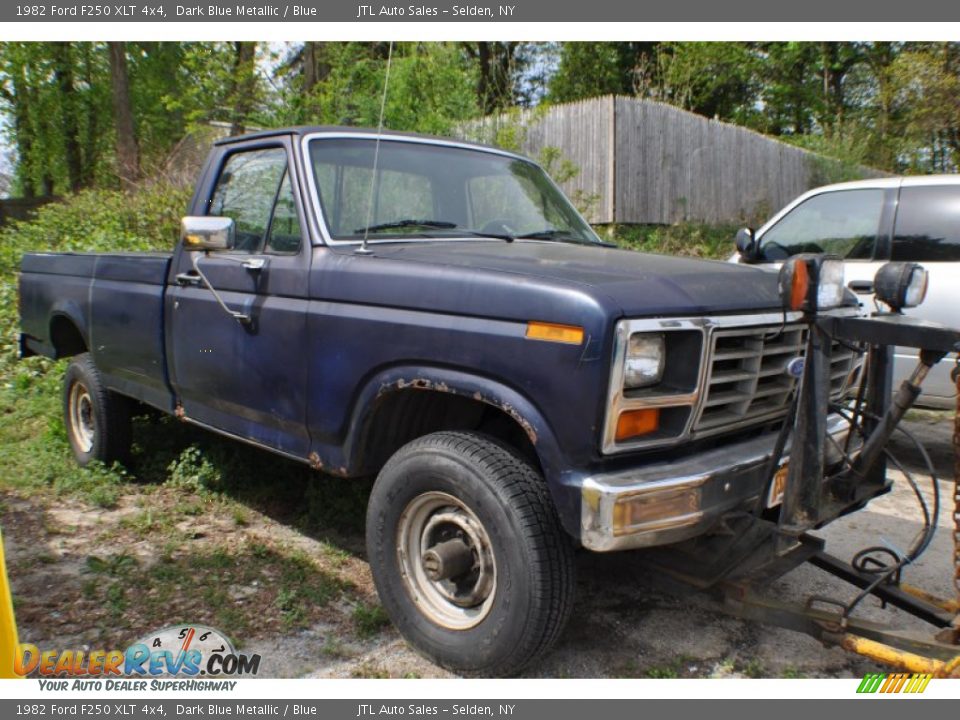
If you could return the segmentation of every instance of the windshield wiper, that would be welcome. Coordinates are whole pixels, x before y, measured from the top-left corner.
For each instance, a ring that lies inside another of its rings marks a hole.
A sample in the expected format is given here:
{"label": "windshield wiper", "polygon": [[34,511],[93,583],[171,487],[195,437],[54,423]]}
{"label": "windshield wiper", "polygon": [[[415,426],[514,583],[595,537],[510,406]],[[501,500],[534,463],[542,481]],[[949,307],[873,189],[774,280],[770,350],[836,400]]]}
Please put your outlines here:
{"label": "windshield wiper", "polygon": [[592,246],[599,245],[605,247],[617,247],[613,244],[602,241],[597,242],[589,240],[572,235],[569,232],[553,228],[517,235],[516,234],[515,239],[547,239],[562,242],[588,245]]}
{"label": "windshield wiper", "polygon": [[472,237],[498,239],[510,242],[514,240],[513,236],[508,234],[492,232],[485,232],[461,228],[455,223],[447,221],[412,219],[404,219],[396,221],[379,224],[357,229],[353,233],[376,232],[385,230],[418,227],[429,228],[444,230],[456,230],[457,234],[468,235]]}
{"label": "windshield wiper", "polygon": [[456,223],[446,221],[423,219],[414,219],[410,218],[373,225],[366,227],[355,229],[354,233],[358,234],[366,232],[376,232],[384,230],[397,229],[411,227],[419,227],[445,229],[452,229],[457,227]]}

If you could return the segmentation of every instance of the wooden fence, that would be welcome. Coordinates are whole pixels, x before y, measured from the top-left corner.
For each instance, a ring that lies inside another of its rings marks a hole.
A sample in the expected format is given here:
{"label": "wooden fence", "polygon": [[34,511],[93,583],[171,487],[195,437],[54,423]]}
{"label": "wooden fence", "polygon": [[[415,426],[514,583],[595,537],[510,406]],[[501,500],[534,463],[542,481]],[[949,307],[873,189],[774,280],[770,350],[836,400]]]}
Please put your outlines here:
{"label": "wooden fence", "polygon": [[485,119],[464,128],[460,135],[473,140],[519,146],[522,152],[537,159],[545,148],[557,148],[561,157],[573,163],[580,171],[561,184],[593,223],[669,224],[687,220],[711,223],[758,223],[808,189],[854,176],[871,177],[885,174],[869,168],[854,168],[741,127],[710,119],[665,104],[632,98],[610,96]]}

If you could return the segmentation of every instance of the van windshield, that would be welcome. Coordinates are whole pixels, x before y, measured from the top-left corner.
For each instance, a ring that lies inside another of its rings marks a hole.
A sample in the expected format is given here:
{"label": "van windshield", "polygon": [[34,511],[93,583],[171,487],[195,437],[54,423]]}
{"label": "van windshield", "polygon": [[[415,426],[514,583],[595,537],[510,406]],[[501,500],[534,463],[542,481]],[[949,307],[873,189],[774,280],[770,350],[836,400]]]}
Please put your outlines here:
{"label": "van windshield", "polygon": [[375,138],[315,138],[309,142],[309,156],[323,216],[331,239],[343,241],[426,238],[488,237],[510,239],[526,238],[560,242],[601,243],[598,237],[539,166],[531,162],[498,153],[444,145],[384,139],[380,142],[376,175],[372,172],[376,147]]}

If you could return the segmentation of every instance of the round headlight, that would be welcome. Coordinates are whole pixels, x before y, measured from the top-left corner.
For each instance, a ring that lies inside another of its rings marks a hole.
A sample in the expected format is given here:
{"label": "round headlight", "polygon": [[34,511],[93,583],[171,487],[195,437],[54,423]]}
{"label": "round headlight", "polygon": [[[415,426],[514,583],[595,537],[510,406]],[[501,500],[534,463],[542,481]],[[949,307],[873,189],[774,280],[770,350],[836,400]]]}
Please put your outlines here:
{"label": "round headlight", "polygon": [[928,282],[928,273],[920,264],[909,262],[889,262],[882,266],[875,275],[874,284],[876,297],[897,312],[904,308],[917,306],[923,302],[926,294]]}
{"label": "round headlight", "polygon": [[635,333],[630,336],[625,359],[624,376],[624,387],[628,389],[634,389],[651,385],[660,381],[663,375],[664,363],[664,335],[660,333]]}

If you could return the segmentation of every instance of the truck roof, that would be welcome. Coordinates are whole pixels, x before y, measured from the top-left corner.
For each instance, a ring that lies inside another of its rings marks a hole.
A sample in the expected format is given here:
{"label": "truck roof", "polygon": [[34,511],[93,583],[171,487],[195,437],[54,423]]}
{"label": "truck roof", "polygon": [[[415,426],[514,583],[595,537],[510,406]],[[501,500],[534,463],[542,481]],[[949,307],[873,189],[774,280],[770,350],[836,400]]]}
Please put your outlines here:
{"label": "truck roof", "polygon": [[[318,126],[304,125],[262,130],[241,135],[227,137],[216,141],[214,145],[224,145],[252,139],[289,135],[303,136],[316,133],[352,134],[369,136],[378,134],[376,128],[333,126]],[[382,133],[383,138],[398,137],[412,139],[420,139],[432,142],[471,147],[481,150],[492,151],[502,154],[507,154],[519,157],[524,156],[490,145],[462,140],[457,138],[429,135],[417,133],[384,129]]]}

